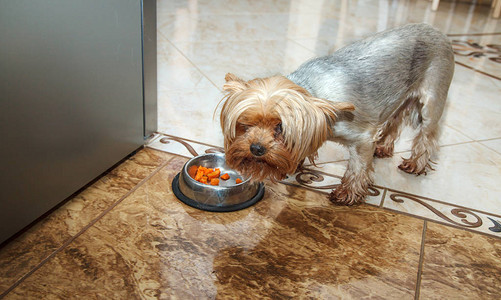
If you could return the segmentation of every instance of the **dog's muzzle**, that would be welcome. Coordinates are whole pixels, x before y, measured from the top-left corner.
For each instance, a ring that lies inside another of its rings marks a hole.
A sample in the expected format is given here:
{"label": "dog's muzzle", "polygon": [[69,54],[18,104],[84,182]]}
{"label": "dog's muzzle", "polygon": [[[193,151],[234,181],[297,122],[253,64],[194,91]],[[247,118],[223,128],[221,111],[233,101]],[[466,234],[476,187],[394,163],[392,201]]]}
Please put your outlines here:
{"label": "dog's muzzle", "polygon": [[255,156],[258,157],[264,155],[267,151],[267,149],[262,145],[258,143],[253,143],[255,144],[251,144],[250,148],[250,152]]}

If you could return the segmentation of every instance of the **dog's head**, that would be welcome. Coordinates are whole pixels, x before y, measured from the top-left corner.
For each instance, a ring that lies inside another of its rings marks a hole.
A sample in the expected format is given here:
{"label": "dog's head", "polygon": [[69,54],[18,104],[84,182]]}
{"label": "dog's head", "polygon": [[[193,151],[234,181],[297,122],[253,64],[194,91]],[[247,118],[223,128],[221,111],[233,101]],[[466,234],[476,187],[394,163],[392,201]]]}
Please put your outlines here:
{"label": "dog's head", "polygon": [[321,99],[313,97],[303,88],[282,76],[278,76],[247,81],[242,80],[231,74],[226,74],[226,84],[222,87],[226,94],[222,101],[221,122],[227,163],[231,167],[245,175],[257,180],[268,178],[272,180],[281,180],[288,174],[293,173],[300,162],[307,158],[313,160],[319,147],[326,141],[331,132],[333,123],[338,111],[355,109],[352,104],[344,103],[334,103]]}

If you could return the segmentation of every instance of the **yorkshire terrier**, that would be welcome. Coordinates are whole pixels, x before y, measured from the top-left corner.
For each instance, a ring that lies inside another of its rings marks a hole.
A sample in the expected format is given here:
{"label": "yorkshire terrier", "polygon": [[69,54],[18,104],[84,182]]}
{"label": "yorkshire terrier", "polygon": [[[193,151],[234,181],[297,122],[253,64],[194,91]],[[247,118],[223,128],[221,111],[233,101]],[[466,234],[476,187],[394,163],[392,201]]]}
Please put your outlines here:
{"label": "yorkshire terrier", "polygon": [[275,181],[284,179],[286,175],[294,173],[307,157],[313,163],[318,149],[328,140],[338,142],[347,147],[350,155],[347,169],[340,183],[328,198],[336,204],[351,205],[363,202],[373,181],[373,157],[389,157],[393,155],[394,142],[398,138],[402,124],[410,125],[418,130],[413,142],[410,157],[402,161],[398,168],[406,172],[419,175],[431,170],[430,159],[438,149],[438,123],[443,111],[454,70],[454,57],[450,41],[445,35],[426,24],[411,24],[381,32],[343,48],[330,55],[309,60],[288,76],[276,76],[245,81],[230,73],[226,75],[223,90],[227,93],[222,100],[221,120],[227,163],[236,170],[256,180],[267,178]]}

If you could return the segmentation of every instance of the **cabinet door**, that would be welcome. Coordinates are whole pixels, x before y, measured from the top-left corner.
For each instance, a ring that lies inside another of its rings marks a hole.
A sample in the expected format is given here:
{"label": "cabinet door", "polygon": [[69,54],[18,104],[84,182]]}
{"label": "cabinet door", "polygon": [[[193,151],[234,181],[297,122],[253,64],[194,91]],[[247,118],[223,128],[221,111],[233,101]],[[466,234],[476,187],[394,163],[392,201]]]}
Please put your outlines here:
{"label": "cabinet door", "polygon": [[144,141],[141,24],[141,1],[119,0],[18,0],[0,2],[0,195],[0,243],[36,219],[142,145]]}

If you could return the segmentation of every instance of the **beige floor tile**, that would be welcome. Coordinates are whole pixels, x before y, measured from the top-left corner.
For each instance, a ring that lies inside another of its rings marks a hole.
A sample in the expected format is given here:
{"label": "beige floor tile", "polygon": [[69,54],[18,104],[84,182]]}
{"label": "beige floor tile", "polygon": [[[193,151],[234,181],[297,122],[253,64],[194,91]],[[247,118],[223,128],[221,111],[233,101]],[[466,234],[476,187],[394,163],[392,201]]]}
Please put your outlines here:
{"label": "beige floor tile", "polygon": [[501,154],[501,139],[492,139],[494,140],[490,140],[481,142],[481,144],[495,151],[500,154]]}
{"label": "beige floor tile", "polygon": [[[168,41],[159,33],[157,40],[157,87],[159,100],[161,100],[164,92],[175,90],[200,89],[214,87],[214,86],[200,70],[181,53],[177,50],[175,46]],[[166,116],[160,115],[158,120],[167,120]]]}
{"label": "beige floor tile", "polygon": [[443,122],[454,129],[471,138],[477,140],[496,138],[501,137],[501,103],[498,99],[501,91],[498,86],[493,84],[492,79],[479,73],[474,72],[456,64],[456,69],[451,87],[449,91],[448,100],[443,118]]}
{"label": "beige floor tile", "polygon": [[176,43],[177,48],[196,65],[217,87],[221,88],[224,83],[224,78],[226,73],[231,72],[245,80],[249,80],[258,77],[269,76],[281,74],[288,74],[297,68],[300,64],[313,57],[313,53],[294,42],[289,40],[285,39],[281,40],[243,41],[229,43],[223,42],[214,42]]}
{"label": "beige floor tile", "polygon": [[224,143],[218,114],[214,114],[223,95],[221,91],[214,87],[207,88],[178,90],[159,92],[157,105],[159,118],[158,125],[158,131],[164,133],[170,133],[173,135],[213,145],[223,146]]}
{"label": "beige floor tile", "polygon": [[[375,160],[375,184],[381,186],[454,204],[496,214],[501,214],[501,208],[498,202],[501,192],[498,181],[501,176],[500,160],[501,156],[497,153],[477,143],[470,143],[452,146],[442,147],[436,162],[435,170],[430,172],[425,176],[418,176],[407,174],[396,168],[401,162],[400,155],[387,159]],[[401,156],[408,157],[409,153],[402,153]]]}

